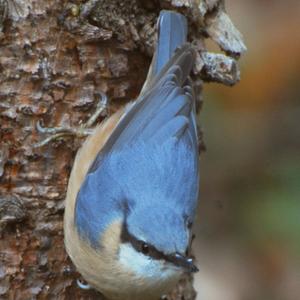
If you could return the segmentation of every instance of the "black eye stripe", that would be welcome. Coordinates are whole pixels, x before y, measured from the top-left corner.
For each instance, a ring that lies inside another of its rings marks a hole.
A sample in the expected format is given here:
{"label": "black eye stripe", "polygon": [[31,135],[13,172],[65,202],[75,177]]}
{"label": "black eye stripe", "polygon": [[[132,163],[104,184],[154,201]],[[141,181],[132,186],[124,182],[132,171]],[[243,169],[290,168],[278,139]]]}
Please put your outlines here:
{"label": "black eye stripe", "polygon": [[130,243],[137,252],[140,252],[146,255],[155,259],[165,259],[166,261],[166,255],[156,249],[156,248],[149,244],[137,239],[129,233],[126,225],[124,225],[122,230],[121,237],[121,241],[125,243]]}
{"label": "black eye stripe", "polygon": [[130,234],[125,223],[122,230],[121,235],[121,242],[126,243],[130,243],[134,249],[138,252],[142,253],[147,256],[157,260],[164,260],[172,263],[177,266],[180,266],[186,268],[186,266],[182,261],[182,259],[178,259],[178,254],[167,255],[161,252],[151,245],[135,238],[135,237]]}

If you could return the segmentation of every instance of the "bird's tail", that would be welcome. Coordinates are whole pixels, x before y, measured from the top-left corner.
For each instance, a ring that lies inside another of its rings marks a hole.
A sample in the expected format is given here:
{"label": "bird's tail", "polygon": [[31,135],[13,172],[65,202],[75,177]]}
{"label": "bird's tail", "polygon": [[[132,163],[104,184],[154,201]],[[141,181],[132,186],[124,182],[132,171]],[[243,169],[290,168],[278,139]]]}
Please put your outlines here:
{"label": "bird's tail", "polygon": [[186,18],[182,15],[178,13],[171,11],[161,11],[158,22],[158,35],[157,48],[156,48],[152,63],[153,65],[153,75],[157,75],[160,71],[173,55],[175,50],[179,47],[186,43],[187,37],[187,22]]}
{"label": "bird's tail", "polygon": [[173,55],[175,50],[185,44],[187,40],[187,22],[186,18],[182,15],[176,12],[163,10],[160,13],[157,26],[158,26],[158,39],[156,45],[156,47],[148,74],[142,90],[141,94],[143,94],[151,84],[156,75],[158,75],[162,68],[166,65]]}

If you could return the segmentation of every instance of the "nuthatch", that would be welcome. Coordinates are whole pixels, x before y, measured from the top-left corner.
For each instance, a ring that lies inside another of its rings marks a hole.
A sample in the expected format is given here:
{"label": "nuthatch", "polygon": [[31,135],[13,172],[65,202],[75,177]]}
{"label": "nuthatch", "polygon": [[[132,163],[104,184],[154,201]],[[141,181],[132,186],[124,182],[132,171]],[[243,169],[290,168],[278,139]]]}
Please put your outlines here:
{"label": "nuthatch", "polygon": [[77,154],[69,181],[66,202],[64,225],[66,249],[78,270],[89,284],[110,299],[157,299],[171,289],[185,272],[196,272],[197,268],[188,256],[191,237],[191,226],[194,219],[198,196],[199,183],[198,144],[195,114],[195,98],[191,81],[189,76],[195,60],[195,53],[190,44],[186,43],[187,35],[187,22],[185,17],[178,13],[162,10],[158,23],[158,42],[146,81],[137,100],[114,114],[94,130]]}

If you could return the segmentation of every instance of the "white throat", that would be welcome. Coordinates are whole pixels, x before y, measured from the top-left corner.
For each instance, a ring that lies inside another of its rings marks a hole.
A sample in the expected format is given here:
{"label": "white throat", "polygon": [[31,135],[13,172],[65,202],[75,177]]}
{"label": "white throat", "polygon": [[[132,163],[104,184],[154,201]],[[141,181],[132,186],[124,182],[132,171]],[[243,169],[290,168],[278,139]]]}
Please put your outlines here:
{"label": "white throat", "polygon": [[147,281],[153,282],[153,284],[161,283],[165,282],[166,284],[171,281],[176,281],[180,278],[181,274],[180,269],[167,262],[163,260],[157,260],[142,253],[137,251],[128,243],[123,243],[125,244],[121,244],[119,251],[119,261],[123,268],[127,269],[130,272],[134,273],[137,277],[142,278]]}

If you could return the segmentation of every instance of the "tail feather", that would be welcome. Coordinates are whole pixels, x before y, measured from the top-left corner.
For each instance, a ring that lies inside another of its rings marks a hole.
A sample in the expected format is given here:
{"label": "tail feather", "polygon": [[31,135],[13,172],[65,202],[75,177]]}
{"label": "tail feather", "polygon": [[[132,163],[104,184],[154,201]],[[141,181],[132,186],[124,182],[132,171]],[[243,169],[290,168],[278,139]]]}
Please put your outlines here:
{"label": "tail feather", "polygon": [[185,44],[187,40],[187,22],[186,18],[182,15],[176,12],[163,10],[160,14],[158,21],[158,37],[157,44],[145,83],[144,84],[141,93],[142,94],[147,90],[152,83],[153,79],[157,76],[174,54],[175,50]]}
{"label": "tail feather", "polygon": [[173,55],[175,50],[179,47],[186,43],[187,37],[187,23],[186,18],[182,15],[178,13],[170,11],[162,11],[159,18],[158,23],[159,32],[158,33],[158,39],[156,51],[154,58],[153,65],[154,63],[153,71],[153,75],[157,75]]}

